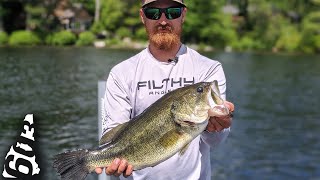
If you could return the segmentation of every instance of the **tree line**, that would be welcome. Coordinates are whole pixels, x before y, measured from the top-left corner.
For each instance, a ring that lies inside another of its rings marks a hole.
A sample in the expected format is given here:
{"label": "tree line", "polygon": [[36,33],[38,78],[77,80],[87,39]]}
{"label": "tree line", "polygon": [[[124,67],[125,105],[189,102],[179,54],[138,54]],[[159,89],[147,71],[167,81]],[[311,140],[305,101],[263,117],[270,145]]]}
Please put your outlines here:
{"label": "tree line", "polygon": [[[183,42],[191,44],[196,44],[202,47],[209,46],[218,49],[222,49],[226,48],[241,51],[245,50],[274,51],[316,53],[320,53],[320,0],[215,0],[184,0],[188,8],[187,17],[183,29]],[[141,4],[141,0],[128,0],[124,1],[112,0],[97,0],[93,1],[83,0],[64,0],[72,4],[81,4],[93,18],[92,23],[88,29],[93,34],[98,37],[102,35],[110,42],[117,42],[121,41],[125,38],[129,38],[135,41],[146,41],[147,39],[144,28],[140,20],[139,11]],[[59,2],[58,0],[20,0],[27,15],[26,22],[26,29],[33,32],[42,38],[64,30],[52,15],[54,10]],[[0,17],[5,15],[6,9],[0,6]],[[1,0],[0,5],[13,0]]]}

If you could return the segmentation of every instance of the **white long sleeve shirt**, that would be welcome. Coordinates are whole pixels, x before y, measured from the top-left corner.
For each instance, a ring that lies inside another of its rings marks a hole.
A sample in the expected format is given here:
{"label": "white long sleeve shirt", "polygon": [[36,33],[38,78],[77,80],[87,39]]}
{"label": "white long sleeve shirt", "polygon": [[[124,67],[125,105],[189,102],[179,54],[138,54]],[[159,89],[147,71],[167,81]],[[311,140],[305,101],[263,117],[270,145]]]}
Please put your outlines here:
{"label": "white long sleeve shirt", "polygon": [[[102,132],[104,133],[120,124],[124,123],[143,112],[149,106],[166,93],[175,89],[202,81],[210,82],[214,80],[218,81],[220,91],[224,100],[226,93],[226,81],[223,69],[220,63],[205,57],[182,44],[176,56],[178,60],[177,62],[163,62],[159,61],[153,57],[148,48],[145,49],[136,55],[120,63],[111,69],[110,73],[107,80],[104,101],[104,110],[102,120]],[[214,148],[226,138],[229,133],[230,129],[226,129],[220,132],[214,133],[204,132],[192,141],[187,150],[183,155],[176,154],[167,160],[155,166],[136,171],[127,179],[188,179],[192,180],[199,179],[204,180],[211,179],[210,148]]]}

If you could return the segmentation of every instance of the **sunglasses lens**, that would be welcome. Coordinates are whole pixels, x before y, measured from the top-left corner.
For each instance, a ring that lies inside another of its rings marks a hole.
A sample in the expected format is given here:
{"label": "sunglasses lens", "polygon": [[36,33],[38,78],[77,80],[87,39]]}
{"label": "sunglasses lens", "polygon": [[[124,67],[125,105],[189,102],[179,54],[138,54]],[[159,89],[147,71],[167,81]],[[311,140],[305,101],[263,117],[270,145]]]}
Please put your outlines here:
{"label": "sunglasses lens", "polygon": [[170,19],[168,20],[179,18],[181,16],[182,8],[167,8],[166,15],[167,19]]}
{"label": "sunglasses lens", "polygon": [[154,8],[145,8],[144,11],[145,16],[149,19],[157,20],[160,19],[161,16],[160,9]]}
{"label": "sunglasses lens", "polygon": [[164,12],[166,17],[166,18],[170,20],[175,19],[180,17],[182,13],[182,8],[180,7],[172,7],[168,8],[163,8],[165,9],[157,8],[144,8],[143,10],[145,15],[148,19],[157,20],[161,18],[162,12]]}

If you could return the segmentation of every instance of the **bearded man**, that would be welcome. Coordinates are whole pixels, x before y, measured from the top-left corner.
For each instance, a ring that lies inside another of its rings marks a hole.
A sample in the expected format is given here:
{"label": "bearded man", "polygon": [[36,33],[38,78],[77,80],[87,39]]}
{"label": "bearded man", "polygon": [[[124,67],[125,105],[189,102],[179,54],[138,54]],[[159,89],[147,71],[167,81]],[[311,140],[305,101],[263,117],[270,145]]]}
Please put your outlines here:
{"label": "bearded man", "polygon": [[[166,93],[175,89],[192,84],[205,81],[210,82],[217,79],[222,97],[226,99],[226,81],[223,69],[221,63],[203,56],[194,50],[181,43],[182,26],[185,20],[187,8],[183,0],[142,0],[142,6],[140,10],[140,16],[148,35],[149,41],[148,47],[136,55],[120,63],[111,69],[107,80],[104,107],[105,111],[102,124],[104,133],[115,127],[128,121],[141,113],[154,102]],[[188,148],[181,157],[178,153],[165,161],[153,167],[148,167],[141,170],[133,171],[134,167],[124,159],[116,158],[111,165],[105,168],[108,175],[122,176],[119,178],[140,179],[211,179],[210,149],[218,146],[221,142],[225,140],[229,133],[232,119],[229,115],[225,117],[211,117],[205,131],[191,142]],[[226,100],[226,106],[232,113],[234,110],[234,105]],[[96,173],[101,174],[103,167],[96,169]]]}

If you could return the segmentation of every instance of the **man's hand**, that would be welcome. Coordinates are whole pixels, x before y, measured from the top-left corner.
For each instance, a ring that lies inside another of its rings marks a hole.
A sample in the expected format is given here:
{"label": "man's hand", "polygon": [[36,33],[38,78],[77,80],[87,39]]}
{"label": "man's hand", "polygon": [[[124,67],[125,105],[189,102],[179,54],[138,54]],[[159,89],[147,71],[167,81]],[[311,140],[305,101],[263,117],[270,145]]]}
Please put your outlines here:
{"label": "man's hand", "polygon": [[[129,164],[128,163],[125,159],[119,160],[121,159],[117,158],[109,165],[111,166],[107,166],[105,170],[107,175],[113,175],[119,177],[122,173],[124,177],[127,177],[131,175],[133,171],[133,166]],[[103,168],[99,167],[95,169],[95,171],[97,174],[101,174],[103,170]]]}
{"label": "man's hand", "polygon": [[219,132],[226,128],[229,128],[231,126],[232,122],[232,114],[234,110],[234,106],[233,103],[226,101],[225,100],[225,105],[229,110],[230,114],[226,116],[216,117],[210,117],[206,130],[206,131],[211,132]]}

